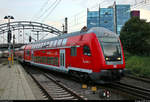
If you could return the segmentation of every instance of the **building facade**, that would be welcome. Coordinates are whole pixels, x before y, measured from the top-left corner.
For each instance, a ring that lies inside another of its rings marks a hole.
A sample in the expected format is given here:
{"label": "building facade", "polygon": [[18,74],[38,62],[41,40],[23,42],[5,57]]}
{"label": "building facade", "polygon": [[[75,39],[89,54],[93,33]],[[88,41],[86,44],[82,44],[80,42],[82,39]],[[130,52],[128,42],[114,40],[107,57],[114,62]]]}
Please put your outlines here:
{"label": "building facade", "polygon": [[114,6],[107,8],[100,8],[99,11],[89,11],[88,9],[87,14],[87,28],[90,29],[92,27],[104,27],[118,34],[120,34],[121,29],[122,27],[125,23],[127,21],[130,19],[130,5],[118,5],[114,4]]}
{"label": "building facade", "polygon": [[140,11],[138,10],[134,10],[132,11],[131,12],[131,17],[139,17],[140,19]]}
{"label": "building facade", "polygon": [[87,15],[87,26],[88,28],[95,27],[99,27],[99,12],[97,11],[89,11]]}
{"label": "building facade", "polygon": [[120,33],[122,27],[125,23],[127,21],[130,19],[130,5],[116,5],[116,16],[115,14],[116,18],[116,22],[117,34],[121,34]]}
{"label": "building facade", "polygon": [[114,23],[114,12],[113,8],[101,8],[99,12],[100,12],[100,20],[99,24],[100,22],[100,27],[103,27],[108,29],[112,31],[114,31],[114,25],[113,27]]}

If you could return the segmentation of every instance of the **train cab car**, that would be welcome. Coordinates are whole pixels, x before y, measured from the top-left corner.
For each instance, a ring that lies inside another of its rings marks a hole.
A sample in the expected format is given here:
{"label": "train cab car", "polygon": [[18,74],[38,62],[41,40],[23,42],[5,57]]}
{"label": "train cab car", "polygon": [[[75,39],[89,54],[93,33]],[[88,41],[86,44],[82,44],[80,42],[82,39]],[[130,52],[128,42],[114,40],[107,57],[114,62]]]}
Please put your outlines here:
{"label": "train cab car", "polygon": [[86,32],[76,32],[68,34],[66,34],[52,38],[40,41],[26,45],[24,49],[24,58],[25,62],[31,63],[31,65],[39,66],[45,68],[52,70],[60,71],[63,72],[68,73],[74,76],[77,76],[85,80],[90,79],[98,83],[108,83],[120,80],[123,75],[125,66],[125,62],[123,50],[119,37],[114,33],[104,28],[100,27],[95,27],[90,29]]}

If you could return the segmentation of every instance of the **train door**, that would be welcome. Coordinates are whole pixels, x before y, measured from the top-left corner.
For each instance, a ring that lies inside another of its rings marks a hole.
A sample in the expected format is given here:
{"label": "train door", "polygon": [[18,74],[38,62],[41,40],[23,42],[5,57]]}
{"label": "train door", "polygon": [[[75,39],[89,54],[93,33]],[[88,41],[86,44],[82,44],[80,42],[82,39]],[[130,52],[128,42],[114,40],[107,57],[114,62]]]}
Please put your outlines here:
{"label": "train door", "polygon": [[65,49],[61,49],[60,52],[60,67],[61,69],[65,69]]}

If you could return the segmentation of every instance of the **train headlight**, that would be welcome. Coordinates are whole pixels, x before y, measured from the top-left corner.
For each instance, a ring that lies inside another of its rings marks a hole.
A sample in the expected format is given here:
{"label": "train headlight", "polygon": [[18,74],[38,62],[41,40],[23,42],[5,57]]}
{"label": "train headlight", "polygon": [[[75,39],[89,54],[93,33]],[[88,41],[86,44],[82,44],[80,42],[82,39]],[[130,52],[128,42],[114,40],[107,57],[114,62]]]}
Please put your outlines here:
{"label": "train headlight", "polygon": [[106,57],[105,59],[108,60],[110,59]]}
{"label": "train headlight", "polygon": [[118,56],[117,60],[121,60],[120,56],[119,58]]}

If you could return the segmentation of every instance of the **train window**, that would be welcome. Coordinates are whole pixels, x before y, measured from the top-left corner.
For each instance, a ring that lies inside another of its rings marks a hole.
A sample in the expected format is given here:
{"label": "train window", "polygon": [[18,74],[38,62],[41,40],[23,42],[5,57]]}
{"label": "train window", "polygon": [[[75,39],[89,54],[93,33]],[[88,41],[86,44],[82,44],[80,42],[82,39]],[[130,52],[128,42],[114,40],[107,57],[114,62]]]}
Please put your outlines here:
{"label": "train window", "polygon": [[45,43],[42,43],[41,48],[43,48],[44,44]]}
{"label": "train window", "polygon": [[47,57],[47,64],[51,64],[49,62],[49,59],[51,58]]}
{"label": "train window", "polygon": [[38,62],[38,56],[36,56],[36,62]]}
{"label": "train window", "polygon": [[36,55],[36,62],[38,62],[38,57]]}
{"label": "train window", "polygon": [[50,60],[50,64],[53,65],[53,57],[51,57]]}
{"label": "train window", "polygon": [[60,40],[58,40],[57,46],[61,46],[62,40],[61,38]]}
{"label": "train window", "polygon": [[49,40],[48,47],[51,47],[51,42]]}
{"label": "train window", "polygon": [[56,47],[57,41],[58,40],[55,40],[53,46]]}
{"label": "train window", "polygon": [[38,50],[40,48],[40,44],[38,44],[37,46]]}
{"label": "train window", "polygon": [[51,47],[53,47],[54,43],[54,41],[51,42]]}
{"label": "train window", "polygon": [[48,42],[45,42],[45,47],[47,47],[48,46]]}
{"label": "train window", "polygon": [[41,63],[44,63],[44,57],[41,57]]}
{"label": "train window", "polygon": [[43,44],[39,45],[41,44],[38,44],[38,48],[42,47],[40,46]]}
{"label": "train window", "polygon": [[51,41],[51,47],[53,47],[54,41]]}
{"label": "train window", "polygon": [[56,59],[56,66],[58,66],[58,56]]}
{"label": "train window", "polygon": [[43,63],[46,63],[46,57],[43,57]]}
{"label": "train window", "polygon": [[62,44],[62,46],[65,46],[67,42],[67,38],[65,39],[63,39]]}
{"label": "train window", "polygon": [[38,43],[38,48],[41,48],[42,44],[43,43],[39,44]]}
{"label": "train window", "polygon": [[36,62],[36,57],[34,55],[34,60],[32,61]]}
{"label": "train window", "polygon": [[46,42],[46,47],[49,47],[49,42]]}
{"label": "train window", "polygon": [[83,45],[83,54],[86,55],[91,56],[91,54],[89,46],[85,45],[84,47]]}
{"label": "train window", "polygon": [[47,62],[47,57],[45,57],[45,65]]}
{"label": "train window", "polygon": [[30,56],[30,51],[28,49],[26,52],[26,56]]}
{"label": "train window", "polygon": [[77,56],[77,48],[75,47],[71,47],[71,56]]}
{"label": "train window", "polygon": [[47,41],[45,47],[48,47],[48,43]]}
{"label": "train window", "polygon": [[43,44],[44,43],[41,43],[40,48],[42,48]]}
{"label": "train window", "polygon": [[41,48],[43,48],[45,43],[43,41]]}

